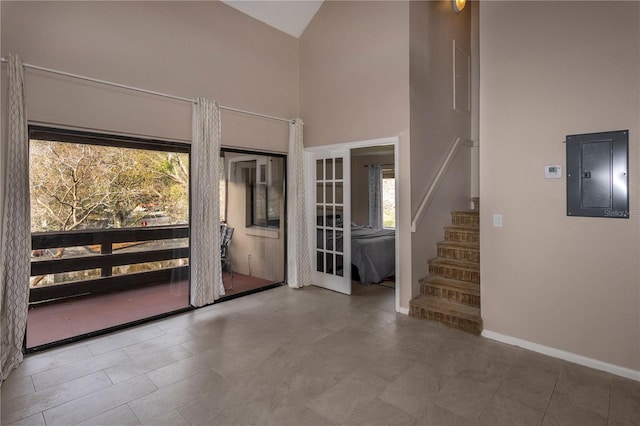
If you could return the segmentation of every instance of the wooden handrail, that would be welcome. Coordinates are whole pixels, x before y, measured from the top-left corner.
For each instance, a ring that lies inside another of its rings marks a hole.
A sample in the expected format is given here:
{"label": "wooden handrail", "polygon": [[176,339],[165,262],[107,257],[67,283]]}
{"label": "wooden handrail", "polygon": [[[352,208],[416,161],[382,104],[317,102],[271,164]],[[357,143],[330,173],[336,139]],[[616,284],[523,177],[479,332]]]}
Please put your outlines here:
{"label": "wooden handrail", "polygon": [[424,196],[417,211],[412,219],[411,226],[411,231],[416,232],[418,226],[426,210],[432,201],[453,159],[461,146],[473,147],[473,141],[463,138],[458,137],[452,145],[444,159],[435,177]]}

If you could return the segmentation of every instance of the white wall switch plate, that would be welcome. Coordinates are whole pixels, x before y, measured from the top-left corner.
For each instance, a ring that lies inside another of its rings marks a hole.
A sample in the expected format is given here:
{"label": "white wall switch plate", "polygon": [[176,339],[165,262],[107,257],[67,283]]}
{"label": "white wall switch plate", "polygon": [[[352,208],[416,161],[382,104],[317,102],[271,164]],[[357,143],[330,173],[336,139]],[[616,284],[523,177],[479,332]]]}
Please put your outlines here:
{"label": "white wall switch plate", "polygon": [[502,214],[493,214],[493,226],[496,227],[502,227],[503,221],[503,219]]}
{"label": "white wall switch plate", "polygon": [[557,179],[562,178],[562,166],[560,165],[549,165],[545,166],[545,178],[548,179]]}

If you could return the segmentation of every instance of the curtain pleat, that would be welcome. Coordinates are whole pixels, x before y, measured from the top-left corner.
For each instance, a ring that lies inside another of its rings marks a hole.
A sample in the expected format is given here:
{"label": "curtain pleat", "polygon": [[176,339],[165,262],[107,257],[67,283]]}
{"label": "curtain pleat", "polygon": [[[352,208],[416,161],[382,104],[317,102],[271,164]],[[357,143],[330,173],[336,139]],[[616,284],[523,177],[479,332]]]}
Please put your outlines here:
{"label": "curtain pleat", "polygon": [[369,226],[376,229],[381,229],[383,224],[382,205],[382,170],[381,165],[368,165],[368,189],[369,211]]}
{"label": "curtain pleat", "polygon": [[293,288],[300,288],[311,284],[311,264],[309,254],[307,220],[305,197],[304,168],[303,121],[297,118],[290,126],[289,150],[287,170],[287,185],[288,189],[287,200],[287,221],[288,225],[287,234],[287,284]]}
{"label": "curtain pleat", "polygon": [[31,235],[30,230],[30,198],[28,169],[29,165],[28,136],[25,100],[24,71],[21,60],[17,55],[8,55],[8,141],[6,165],[7,169],[4,178],[4,193],[0,261],[1,275],[0,300],[0,379],[4,380],[7,376],[23,359],[22,348],[26,328],[29,291]]}
{"label": "curtain pleat", "polygon": [[191,284],[190,301],[191,305],[198,307],[213,303],[216,299],[225,294],[222,279],[220,225],[220,201],[219,178],[221,135],[220,110],[218,104],[210,99],[198,98],[193,106],[192,131],[191,170],[192,191],[191,195],[190,274]]}

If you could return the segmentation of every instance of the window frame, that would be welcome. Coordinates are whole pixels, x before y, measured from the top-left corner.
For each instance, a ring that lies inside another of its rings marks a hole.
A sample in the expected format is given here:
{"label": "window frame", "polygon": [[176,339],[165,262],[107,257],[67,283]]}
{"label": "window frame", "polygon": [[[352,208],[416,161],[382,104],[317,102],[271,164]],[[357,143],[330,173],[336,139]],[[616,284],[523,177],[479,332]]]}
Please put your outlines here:
{"label": "window frame", "polygon": [[[190,243],[189,247],[170,250],[163,255],[173,258],[188,258],[189,262],[184,266],[154,270],[137,274],[135,283],[130,274],[112,275],[107,272],[102,273],[100,278],[94,278],[50,286],[30,288],[30,302],[39,302],[67,297],[73,297],[79,294],[99,294],[145,286],[172,276],[182,279],[189,279],[190,272]],[[33,125],[28,125],[29,144],[32,139],[75,144],[93,145],[141,150],[186,153],[191,161],[191,148],[189,143],[121,135],[92,132],[81,130]],[[191,173],[189,173],[188,189],[189,193],[189,208],[188,223],[165,226],[135,227],[42,232],[31,232],[32,248],[36,249],[53,245],[60,247],[61,242],[46,241],[47,239],[76,240],[84,243],[104,239],[103,244],[109,244],[123,238],[133,238],[133,233],[149,234],[150,239],[163,236],[159,239],[189,238],[191,230]],[[110,270],[112,264],[116,266],[116,260],[105,257],[104,261],[100,259],[95,260],[105,271]],[[64,262],[82,269],[83,259],[67,258]],[[43,265],[36,265],[32,262],[31,267],[32,271],[40,271]],[[134,260],[145,256],[144,252],[129,256]],[[52,271],[60,267],[50,262]],[[163,257],[161,253],[150,258]],[[54,272],[41,271],[40,275]]]}

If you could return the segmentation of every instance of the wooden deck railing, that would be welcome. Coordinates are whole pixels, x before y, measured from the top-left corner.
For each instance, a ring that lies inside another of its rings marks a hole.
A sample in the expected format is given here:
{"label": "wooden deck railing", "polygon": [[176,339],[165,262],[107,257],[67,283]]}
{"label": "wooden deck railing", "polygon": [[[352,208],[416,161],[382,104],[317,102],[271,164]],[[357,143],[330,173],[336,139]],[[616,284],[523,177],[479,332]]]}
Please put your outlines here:
{"label": "wooden deck railing", "polygon": [[39,302],[90,294],[109,293],[152,285],[157,283],[188,279],[189,267],[185,266],[159,269],[151,271],[112,276],[112,267],[185,258],[189,258],[189,247],[180,247],[121,253],[113,253],[113,245],[119,243],[129,243],[176,239],[189,237],[189,225],[179,225],[142,228],[135,228],[32,233],[32,250],[55,249],[84,246],[100,245],[100,253],[85,256],[51,259],[31,260],[31,277],[93,269],[101,269],[101,276],[97,278],[30,288],[30,302]]}

